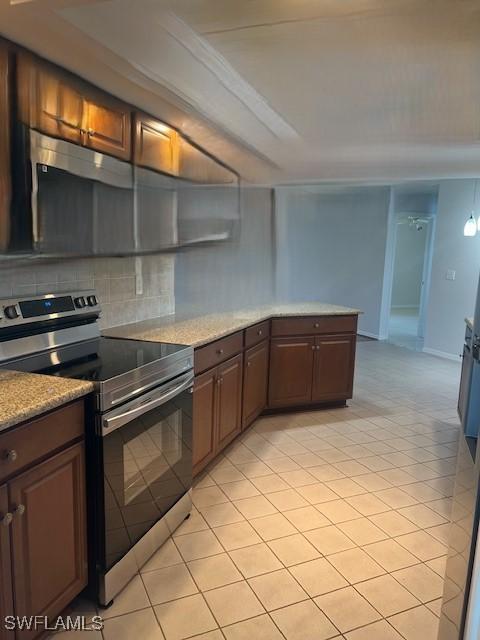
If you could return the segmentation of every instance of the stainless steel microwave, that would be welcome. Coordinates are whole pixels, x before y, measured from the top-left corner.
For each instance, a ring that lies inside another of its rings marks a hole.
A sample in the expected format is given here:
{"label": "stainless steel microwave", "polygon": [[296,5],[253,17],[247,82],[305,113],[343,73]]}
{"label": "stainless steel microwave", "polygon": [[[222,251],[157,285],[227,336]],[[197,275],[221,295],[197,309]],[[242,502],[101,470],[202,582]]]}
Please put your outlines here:
{"label": "stainless steel microwave", "polygon": [[139,255],[171,250],[204,242],[216,242],[232,239],[240,224],[240,186],[238,176],[232,172],[232,181],[227,184],[202,183],[161,174],[74,144],[47,136],[19,124],[13,151],[13,190],[10,237],[0,245],[8,246],[8,254],[30,254],[40,256],[100,256]]}

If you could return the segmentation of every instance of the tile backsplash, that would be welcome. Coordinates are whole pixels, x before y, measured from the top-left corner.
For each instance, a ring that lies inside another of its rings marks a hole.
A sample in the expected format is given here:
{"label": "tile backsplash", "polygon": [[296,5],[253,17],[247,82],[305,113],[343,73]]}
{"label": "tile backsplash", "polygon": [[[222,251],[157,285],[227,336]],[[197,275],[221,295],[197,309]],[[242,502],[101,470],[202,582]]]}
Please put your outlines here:
{"label": "tile backsplash", "polygon": [[[175,304],[174,297],[174,256],[169,254],[135,257],[114,258],[91,258],[43,263],[38,262],[17,266],[0,266],[0,297],[37,295],[75,290],[96,289],[102,307],[101,326],[105,328],[173,313]],[[141,294],[136,294],[136,259],[142,276],[143,290]]]}

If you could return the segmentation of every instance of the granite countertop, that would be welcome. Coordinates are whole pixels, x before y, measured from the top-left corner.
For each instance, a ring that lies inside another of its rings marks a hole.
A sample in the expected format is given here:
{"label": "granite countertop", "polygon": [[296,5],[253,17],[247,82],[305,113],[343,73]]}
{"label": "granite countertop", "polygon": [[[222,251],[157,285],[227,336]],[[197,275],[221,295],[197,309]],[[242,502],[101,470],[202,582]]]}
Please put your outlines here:
{"label": "granite countertop", "polygon": [[45,375],[4,370],[0,370],[0,431],[60,406],[70,401],[88,394],[93,390],[93,384],[87,381],[68,379]]}
{"label": "granite countertop", "polygon": [[473,317],[466,317],[465,319],[465,323],[471,328],[469,329],[473,329],[473,324],[474,320]]}
{"label": "granite countertop", "polygon": [[173,315],[153,319],[112,328],[104,331],[103,335],[142,340],[184,344],[194,347],[198,347],[259,322],[274,317],[304,316],[341,315],[357,315],[363,312],[359,310],[342,306],[313,302],[307,303],[295,303],[275,305],[246,309],[225,313],[220,313],[186,318]]}

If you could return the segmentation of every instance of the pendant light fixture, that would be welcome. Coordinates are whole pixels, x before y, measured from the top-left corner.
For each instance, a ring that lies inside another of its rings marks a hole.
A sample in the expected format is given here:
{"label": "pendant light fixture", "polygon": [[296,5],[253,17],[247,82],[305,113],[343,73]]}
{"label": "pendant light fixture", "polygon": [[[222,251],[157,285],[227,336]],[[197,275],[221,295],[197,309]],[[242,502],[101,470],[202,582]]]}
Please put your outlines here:
{"label": "pendant light fixture", "polygon": [[480,232],[480,215],[477,223],[475,216],[475,212],[477,191],[477,181],[475,181],[474,191],[473,206],[471,215],[464,225],[464,237],[474,237],[479,230]]}

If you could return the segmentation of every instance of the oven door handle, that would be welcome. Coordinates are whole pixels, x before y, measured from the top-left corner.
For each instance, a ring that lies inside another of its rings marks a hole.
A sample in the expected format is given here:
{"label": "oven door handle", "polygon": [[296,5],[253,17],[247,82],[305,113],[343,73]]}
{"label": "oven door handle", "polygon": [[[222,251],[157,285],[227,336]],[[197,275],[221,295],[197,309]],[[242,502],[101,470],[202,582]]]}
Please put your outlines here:
{"label": "oven door handle", "polygon": [[127,423],[155,408],[167,402],[180,393],[192,386],[194,376],[193,373],[180,383],[163,390],[158,396],[153,397],[150,395],[148,400],[133,408],[112,417],[103,418],[102,423],[102,437],[106,436]]}

